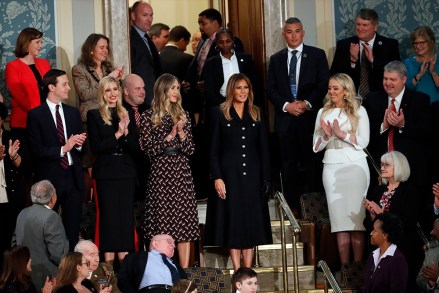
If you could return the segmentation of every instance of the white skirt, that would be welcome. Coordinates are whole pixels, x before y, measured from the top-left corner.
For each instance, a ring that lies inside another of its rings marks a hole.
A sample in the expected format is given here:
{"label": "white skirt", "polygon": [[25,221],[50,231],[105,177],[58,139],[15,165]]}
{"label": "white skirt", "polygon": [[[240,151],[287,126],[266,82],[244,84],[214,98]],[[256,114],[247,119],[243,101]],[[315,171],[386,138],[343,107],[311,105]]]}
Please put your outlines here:
{"label": "white skirt", "polygon": [[322,178],[328,205],[331,228],[331,232],[352,231],[365,231],[363,223],[365,216],[365,208],[363,205],[363,201],[366,196],[370,180],[370,175],[366,157],[356,161],[347,163],[325,163]]}

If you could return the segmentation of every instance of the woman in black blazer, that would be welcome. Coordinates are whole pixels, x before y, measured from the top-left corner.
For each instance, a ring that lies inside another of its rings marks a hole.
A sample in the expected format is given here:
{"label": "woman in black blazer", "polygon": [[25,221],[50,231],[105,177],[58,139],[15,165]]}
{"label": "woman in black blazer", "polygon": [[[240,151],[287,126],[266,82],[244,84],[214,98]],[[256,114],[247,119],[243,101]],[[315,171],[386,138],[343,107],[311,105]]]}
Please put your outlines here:
{"label": "woman in black blazer", "polygon": [[99,245],[100,251],[104,252],[105,261],[112,265],[116,251],[120,261],[128,252],[134,250],[134,213],[133,206],[136,178],[136,169],[132,154],[138,150],[137,142],[134,133],[128,131],[129,119],[127,111],[122,105],[122,91],[118,80],[110,76],[106,76],[99,82],[98,93],[100,101],[100,108],[91,110],[87,113],[87,127],[89,135],[91,149],[96,158],[93,168],[93,176],[96,181],[99,211]]}
{"label": "woman in black blazer", "polygon": [[[207,109],[218,106],[226,100],[225,96],[227,84],[230,76],[236,73],[242,73],[249,77],[252,85],[258,85],[256,79],[254,62],[250,54],[236,52],[235,50],[234,39],[231,31],[227,29],[220,29],[216,34],[216,48],[221,53],[206,60],[204,68],[205,95]],[[255,105],[262,106],[258,98],[259,90],[254,88],[255,98]],[[223,75],[226,71],[227,75]]]}

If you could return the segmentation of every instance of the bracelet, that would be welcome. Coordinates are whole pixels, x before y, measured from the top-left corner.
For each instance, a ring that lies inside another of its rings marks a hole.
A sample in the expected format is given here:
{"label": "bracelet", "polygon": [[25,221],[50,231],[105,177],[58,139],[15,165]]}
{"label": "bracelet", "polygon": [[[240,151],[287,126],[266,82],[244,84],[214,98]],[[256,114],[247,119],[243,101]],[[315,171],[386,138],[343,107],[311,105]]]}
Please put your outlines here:
{"label": "bracelet", "polygon": [[11,161],[14,161],[18,159],[19,155],[17,152],[16,156],[13,157],[15,158],[10,157]]}

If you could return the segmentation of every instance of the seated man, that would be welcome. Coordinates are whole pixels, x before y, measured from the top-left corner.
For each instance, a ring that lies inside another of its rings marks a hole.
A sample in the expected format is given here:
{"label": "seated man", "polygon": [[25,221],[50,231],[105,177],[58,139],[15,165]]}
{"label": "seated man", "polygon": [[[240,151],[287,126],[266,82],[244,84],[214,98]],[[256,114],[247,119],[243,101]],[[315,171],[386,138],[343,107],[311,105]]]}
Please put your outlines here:
{"label": "seated man", "polygon": [[426,252],[424,261],[423,266],[417,277],[417,285],[420,290],[425,293],[432,292],[439,293],[439,271],[438,267],[439,255],[439,218],[435,220],[432,231],[430,233],[432,240],[428,242],[427,246],[428,250]]}
{"label": "seated man", "polygon": [[117,285],[117,279],[114,273],[112,266],[104,262],[99,263],[99,251],[96,245],[92,241],[88,240],[82,240],[75,246],[74,251],[82,253],[83,257],[86,261],[90,262],[90,266],[89,268],[91,272],[87,279],[89,279],[98,293],[102,291],[101,286],[104,287],[111,286],[112,288],[111,293],[121,293]]}
{"label": "seated man", "polygon": [[187,279],[187,275],[179,265],[173,263],[171,259],[174,255],[175,243],[172,237],[166,234],[161,234],[153,237],[150,243],[149,252],[141,251],[137,253],[132,253],[126,256],[122,263],[118,276],[118,285],[121,291],[125,293],[167,292],[171,292],[171,288],[174,282],[180,279]]}
{"label": "seated man", "polygon": [[34,184],[31,188],[30,194],[33,205],[22,210],[18,216],[16,224],[16,229],[12,239],[11,246],[23,245],[29,248],[32,261],[31,264],[31,274],[33,282],[37,288],[42,288],[47,277],[55,276],[61,259],[68,251],[69,245],[61,218],[56,212],[52,210],[57,200],[57,195],[54,186],[47,180],[43,180]]}

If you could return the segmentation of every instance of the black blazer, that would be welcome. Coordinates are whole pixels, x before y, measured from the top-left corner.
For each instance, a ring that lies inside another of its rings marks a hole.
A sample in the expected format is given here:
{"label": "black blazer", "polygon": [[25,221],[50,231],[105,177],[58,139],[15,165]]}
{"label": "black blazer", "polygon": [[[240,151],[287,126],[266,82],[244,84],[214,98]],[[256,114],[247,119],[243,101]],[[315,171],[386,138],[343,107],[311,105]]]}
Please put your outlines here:
{"label": "black blazer", "polygon": [[292,124],[300,123],[306,133],[309,134],[313,133],[314,129],[315,118],[318,110],[322,107],[323,99],[326,95],[329,77],[329,69],[327,59],[324,50],[311,46],[303,45],[298,85],[297,100],[306,100],[312,105],[312,109],[297,117],[283,111],[282,109],[285,103],[292,101],[288,78],[288,49],[286,48],[281,50],[270,57],[270,62],[268,72],[268,77],[266,85],[267,89],[267,94],[275,109],[275,123],[274,127],[276,132],[284,132],[288,130]]}
{"label": "black blazer", "polygon": [[[146,33],[145,36],[148,40],[149,45],[151,53],[151,55],[144,41],[133,26],[130,31],[130,38],[131,60],[131,72],[141,76],[145,84],[145,89],[146,93],[145,100],[145,104],[149,107],[153,98],[153,87],[156,80],[162,73],[162,68],[159,55],[157,50],[154,44]],[[152,53],[152,59],[150,58]]]}
{"label": "black blazer", "polygon": [[[430,160],[431,148],[431,124],[429,104],[429,95],[406,88],[400,104],[405,117],[405,125],[402,131],[396,130],[394,136],[394,144],[395,150],[399,151],[405,155],[410,163],[411,173],[411,178],[417,183],[427,180],[426,184],[430,184],[430,178],[431,174],[428,170]],[[388,94],[384,91],[368,93],[364,102],[364,106],[368,113],[370,124],[370,142],[368,148],[376,162],[380,162],[380,158],[388,149],[388,130],[380,135],[380,128],[383,121],[385,111],[388,107]]]}
{"label": "black blazer", "polygon": [[189,54],[183,52],[175,46],[165,46],[160,52],[160,58],[163,70],[163,73],[169,73],[177,77],[181,83],[185,79],[185,75],[188,68],[193,58],[193,56]]}
{"label": "black blazer", "polygon": [[[224,75],[221,56],[219,54],[207,60],[206,60],[204,68],[205,93],[206,105],[209,107],[215,107],[225,101],[225,98],[219,92],[224,82]],[[236,56],[238,63],[240,73],[247,75],[252,83],[254,95],[259,95],[259,91],[254,87],[260,87],[256,81],[255,68],[253,60],[250,54],[236,52]],[[254,100],[258,100],[256,96]],[[256,103],[254,104],[260,105],[260,103]]]}
{"label": "black blazer", "polygon": [[[105,179],[136,178],[136,167],[132,155],[138,152],[139,147],[136,138],[135,131],[129,131],[128,135],[116,139],[115,134],[118,129],[118,121],[113,121],[112,125],[105,124],[99,112],[99,109],[94,109],[87,112],[87,128],[89,135],[91,149],[96,158],[93,168],[93,177],[97,179]],[[134,119],[129,122],[131,123],[135,123]],[[117,153],[120,155],[113,155]]]}
{"label": "black blazer", "polygon": [[[374,61],[370,68],[368,78],[370,91],[374,91],[383,90],[383,78],[384,66],[391,61],[400,60],[399,45],[397,40],[389,38],[376,34],[376,36],[372,50],[374,57]],[[358,58],[355,68],[351,68],[350,53],[350,44],[353,43],[359,44],[359,40],[357,36],[355,36],[344,39],[337,42],[336,50],[330,72],[332,75],[338,73],[347,73],[353,80],[356,88],[358,91],[360,80],[360,58]]]}
{"label": "black blazer", "polygon": [[[121,292],[128,293],[137,293],[142,279],[145,271],[148,259],[148,251],[139,251],[138,253],[134,252],[127,255],[124,259],[120,268],[118,275],[118,282],[117,284]],[[175,264],[179,273],[181,279],[188,279],[187,275],[183,269],[176,263]]]}
{"label": "black blazer", "polygon": [[[61,167],[60,158],[60,153],[62,145],[58,139],[56,125],[46,101],[44,103],[28,112],[27,127],[30,149],[34,157],[36,170],[35,173],[35,181],[39,181],[45,179],[50,180],[56,189],[58,194],[63,193],[66,187],[65,176],[65,170]],[[66,126],[65,130],[68,138],[69,136],[83,133],[81,117],[78,109],[63,103],[62,105]],[[73,169],[75,185],[78,190],[83,190],[84,186],[84,180],[80,160],[80,152],[74,147],[70,152],[73,161],[73,165],[69,167]]]}

